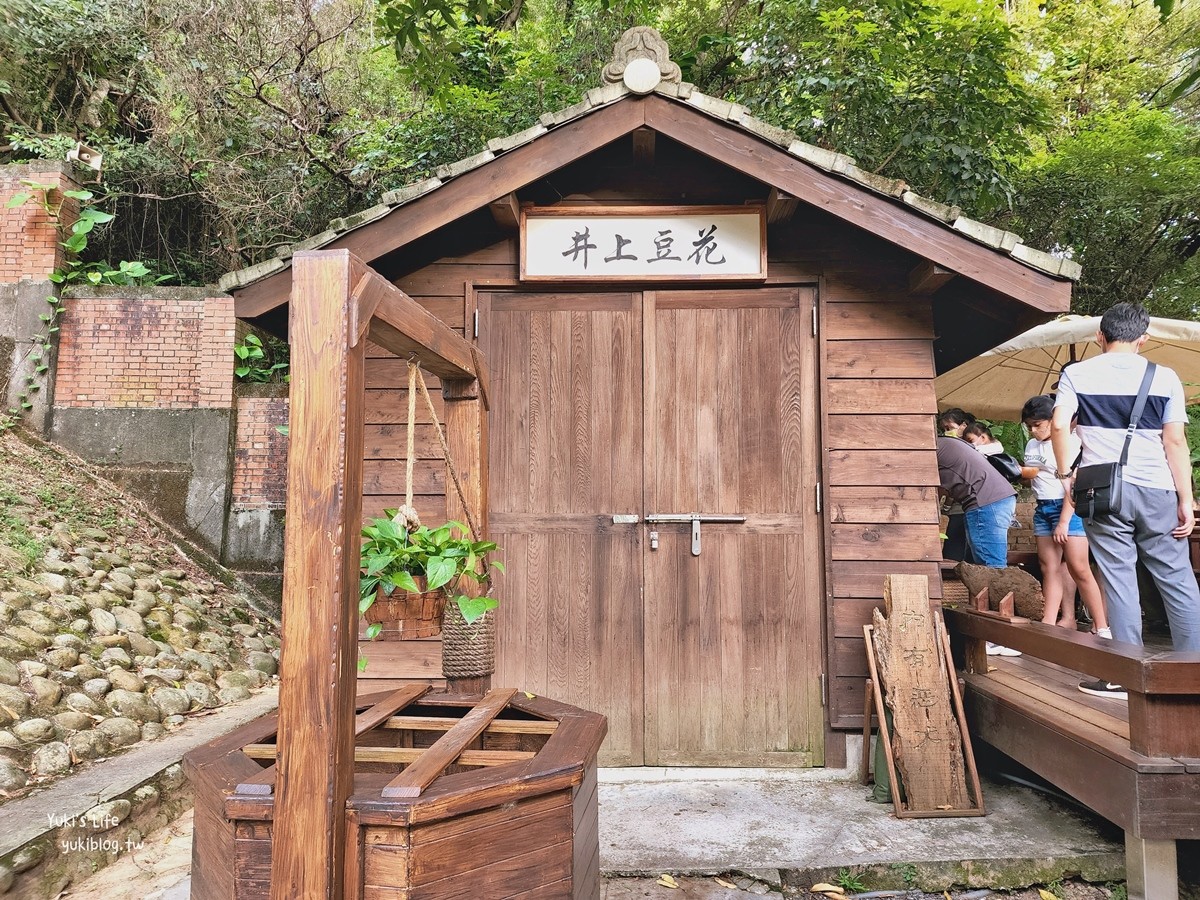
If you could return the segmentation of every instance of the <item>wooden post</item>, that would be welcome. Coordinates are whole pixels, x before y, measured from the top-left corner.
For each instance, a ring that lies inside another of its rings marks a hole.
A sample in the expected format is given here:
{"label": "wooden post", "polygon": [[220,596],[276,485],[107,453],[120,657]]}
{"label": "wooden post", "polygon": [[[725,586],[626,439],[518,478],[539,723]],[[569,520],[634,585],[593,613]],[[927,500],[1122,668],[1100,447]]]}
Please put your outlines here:
{"label": "wooden post", "polygon": [[347,251],[299,252],[293,259],[293,291],[290,310],[291,374],[287,520],[285,550],[276,794],[274,813],[270,900],[341,900],[347,803],[353,784],[357,640],[356,636],[363,445],[364,342],[358,339],[349,294],[363,271]]}
{"label": "wooden post", "polygon": [[[445,407],[447,444],[481,541],[487,537],[487,417],[479,380],[443,380]],[[490,688],[492,671],[465,677],[447,672],[447,690],[452,693],[481,694]],[[448,519],[468,523],[468,516],[447,472],[446,505]],[[491,643],[484,654],[492,662],[490,668],[494,668],[494,629],[485,629],[482,636]],[[481,586],[471,582],[463,582],[463,593],[473,596],[480,594]],[[443,631],[443,641],[452,643],[463,636],[458,630]],[[443,659],[453,651],[452,646],[443,650]]]}

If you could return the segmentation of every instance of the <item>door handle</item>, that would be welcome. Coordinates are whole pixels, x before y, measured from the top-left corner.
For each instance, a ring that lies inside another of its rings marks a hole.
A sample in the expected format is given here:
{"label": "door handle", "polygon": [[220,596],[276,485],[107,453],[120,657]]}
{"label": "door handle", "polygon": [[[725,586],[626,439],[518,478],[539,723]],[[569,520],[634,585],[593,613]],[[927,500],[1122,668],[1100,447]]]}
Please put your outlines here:
{"label": "door handle", "polygon": [[[690,514],[650,514],[645,517],[645,521],[650,524],[665,523],[691,523],[691,554],[698,557],[701,553],[701,531],[700,526],[702,522],[710,523],[743,524],[746,520],[745,516],[720,514],[688,513]],[[657,549],[657,531],[651,531],[651,550]]]}

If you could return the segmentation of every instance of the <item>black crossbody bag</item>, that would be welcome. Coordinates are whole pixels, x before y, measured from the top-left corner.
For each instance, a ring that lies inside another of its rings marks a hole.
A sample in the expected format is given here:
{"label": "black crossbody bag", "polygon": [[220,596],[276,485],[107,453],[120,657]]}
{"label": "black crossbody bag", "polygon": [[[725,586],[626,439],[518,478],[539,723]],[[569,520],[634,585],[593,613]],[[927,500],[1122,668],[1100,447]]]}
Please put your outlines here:
{"label": "black crossbody bag", "polygon": [[1072,495],[1077,514],[1089,521],[1098,516],[1104,516],[1119,512],[1122,498],[1122,471],[1128,459],[1130,444],[1145,406],[1156,367],[1156,363],[1148,362],[1132,412],[1119,462],[1083,466],[1077,469]]}

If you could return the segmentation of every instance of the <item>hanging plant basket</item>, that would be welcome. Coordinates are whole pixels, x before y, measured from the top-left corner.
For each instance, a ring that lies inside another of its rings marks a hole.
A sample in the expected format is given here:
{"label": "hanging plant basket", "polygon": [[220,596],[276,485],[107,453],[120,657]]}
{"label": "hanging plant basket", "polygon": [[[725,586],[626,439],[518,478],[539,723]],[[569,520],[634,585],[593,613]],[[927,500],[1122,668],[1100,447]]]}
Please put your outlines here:
{"label": "hanging plant basket", "polygon": [[[378,623],[384,627],[378,639],[395,641],[436,636],[441,633],[443,615],[447,598],[446,590],[439,589],[417,593],[397,590],[390,595],[384,595],[380,590],[374,602],[362,615],[368,624]],[[415,577],[419,586],[424,587],[426,581],[424,577]]]}

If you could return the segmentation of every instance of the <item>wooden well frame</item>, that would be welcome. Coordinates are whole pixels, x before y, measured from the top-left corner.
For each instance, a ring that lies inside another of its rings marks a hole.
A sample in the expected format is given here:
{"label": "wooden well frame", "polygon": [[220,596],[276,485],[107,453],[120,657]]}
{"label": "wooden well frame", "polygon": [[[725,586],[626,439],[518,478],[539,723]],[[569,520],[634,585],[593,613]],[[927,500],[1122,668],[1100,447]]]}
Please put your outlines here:
{"label": "wooden well frame", "polygon": [[301,252],[295,256],[290,316],[291,371],[287,525],[284,560],[280,710],[193,753],[186,762],[198,789],[193,897],[270,898],[274,900],[375,900],[453,896],[463,872],[474,878],[478,896],[599,896],[596,754],[607,730],[604,716],[512,690],[488,690],[491,676],[447,680],[451,693],[430,695],[428,685],[415,684],[367,698],[357,698],[357,676],[366,341],[436,374],[442,382],[447,443],[462,492],[447,487],[447,513],[486,529],[486,366],[476,348],[347,250]]}

